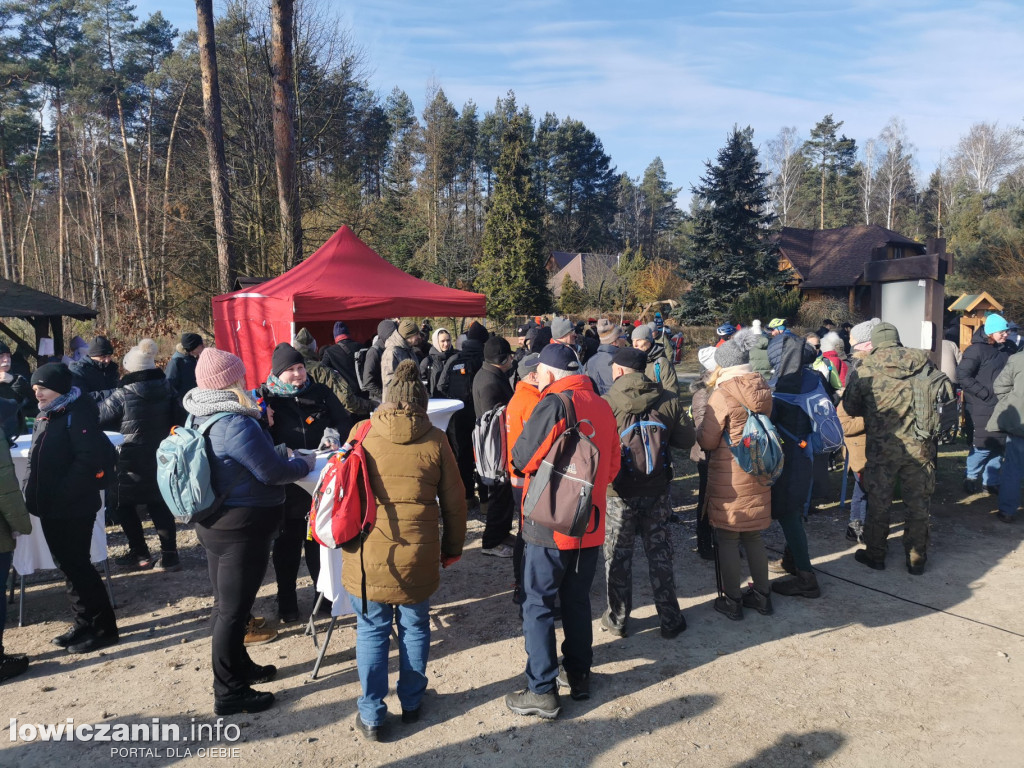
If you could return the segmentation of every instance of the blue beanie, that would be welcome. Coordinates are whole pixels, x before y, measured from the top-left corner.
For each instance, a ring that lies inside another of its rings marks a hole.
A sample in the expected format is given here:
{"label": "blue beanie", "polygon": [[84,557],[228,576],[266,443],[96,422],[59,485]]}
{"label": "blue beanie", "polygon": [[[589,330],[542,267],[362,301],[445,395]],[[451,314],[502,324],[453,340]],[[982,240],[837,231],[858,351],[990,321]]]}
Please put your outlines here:
{"label": "blue beanie", "polygon": [[1009,326],[1005,319],[1000,314],[989,314],[986,318],[984,325],[984,331],[986,335],[991,335],[1000,332],[1009,330]]}

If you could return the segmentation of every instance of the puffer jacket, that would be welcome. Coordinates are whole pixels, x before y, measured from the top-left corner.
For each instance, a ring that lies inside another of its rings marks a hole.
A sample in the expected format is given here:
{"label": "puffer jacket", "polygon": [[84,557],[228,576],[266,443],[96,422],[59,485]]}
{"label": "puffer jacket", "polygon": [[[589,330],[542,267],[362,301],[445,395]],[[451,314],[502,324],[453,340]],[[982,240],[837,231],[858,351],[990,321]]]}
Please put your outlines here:
{"label": "puffer jacket", "polygon": [[35,423],[30,451],[28,474],[25,487],[25,499],[28,510],[41,518],[64,518],[88,516],[95,513],[101,506],[100,489],[97,474],[104,469],[102,459],[106,446],[101,447],[99,441],[109,441],[99,426],[97,404],[87,394],[80,394],[75,400],[60,410],[40,414]]}
{"label": "puffer jacket", "polygon": [[526,423],[540,399],[542,395],[535,385],[520,380],[516,386],[514,393],[506,409],[506,423],[508,464],[512,486],[522,488],[525,484],[525,477],[514,468],[512,461],[512,450]]}
{"label": "puffer jacket", "polygon": [[[221,506],[224,510],[234,507],[273,507],[283,504],[285,497],[284,485],[300,480],[310,472],[304,460],[296,456],[288,459],[286,446],[275,447],[271,436],[258,422],[259,409],[255,408],[239,412],[232,412],[212,425],[207,433],[211,467],[211,486],[220,495],[227,494]],[[227,391],[194,389],[187,393],[184,400],[184,408],[195,417],[195,424],[198,428],[219,409],[233,408],[242,410],[233,394]],[[203,523],[213,525],[219,512]]]}
{"label": "puffer jacket", "polygon": [[663,344],[655,343],[648,353],[648,363],[644,373],[648,379],[661,385],[663,389],[673,392],[678,393],[677,377],[674,365],[668,357]]}
{"label": "puffer jacket", "polygon": [[0,381],[0,399],[12,401],[16,404],[17,408],[4,410],[10,415],[0,420],[0,427],[9,439],[13,440],[26,431],[26,410],[33,410],[25,408],[36,402],[32,388],[28,381],[22,376],[11,374],[12,378],[10,382]]}
{"label": "puffer jacket", "polygon": [[[844,431],[844,437],[850,470],[859,474],[866,465],[866,437],[865,426],[863,417],[851,417],[841,402],[837,408],[837,412]],[[854,351],[848,374],[856,370],[858,363],[869,353],[860,351]]]}
{"label": "puffer jacket", "polygon": [[[443,432],[432,426],[426,414],[418,408],[385,403],[371,415],[371,427],[363,442],[368,472],[377,504],[377,523],[363,545],[362,559],[366,577],[367,600],[394,605],[419,603],[430,597],[440,585],[440,556],[460,556],[464,546],[467,510],[464,488],[453,452]],[[350,594],[361,594],[362,575],[359,556],[348,556],[343,559],[342,580]],[[359,552],[356,546],[345,548],[349,552]]]}
{"label": "puffer jacket", "polygon": [[387,340],[381,358],[381,373],[383,400],[386,396],[391,379],[400,362],[410,360],[418,366],[419,361],[414,348],[396,329]]}
{"label": "puffer jacket", "polygon": [[593,355],[586,361],[585,372],[593,381],[598,394],[603,396],[607,394],[613,383],[611,366],[613,358],[620,348],[613,344],[601,344]]}
{"label": "puffer jacket", "polygon": [[386,341],[397,328],[397,323],[391,320],[385,319],[378,324],[378,331],[377,338],[367,351],[363,364],[363,375],[362,380],[368,397],[379,402],[383,400],[382,389],[382,374],[381,363]]}
{"label": "puffer jacket", "polygon": [[[692,397],[690,410],[695,430],[699,430],[704,417],[710,392],[708,385],[712,372],[702,368],[701,375],[689,385]],[[707,461],[708,455],[696,441],[690,451],[690,459],[695,462]]]}
{"label": "puffer jacket", "polygon": [[179,399],[183,397],[186,392],[196,387],[196,370],[198,358],[188,353],[179,343],[174,353],[168,362],[164,370],[167,379],[170,383]]}
{"label": "puffer jacket", "polygon": [[964,393],[964,401],[974,423],[974,447],[987,450],[1000,450],[1004,441],[1002,434],[988,430],[987,425],[997,403],[997,398],[993,390],[994,382],[1010,357],[1017,349],[1009,340],[997,345],[991,344],[982,326],[975,333],[956,370],[957,380]]}
{"label": "puffer jacket", "polygon": [[[604,398],[612,408],[620,435],[632,417],[648,414],[650,419],[662,423],[665,427],[661,436],[662,446],[688,450],[695,446],[695,434],[693,425],[681,404],[677,395],[666,391],[639,372],[624,374],[614,381],[611,388]],[[669,450],[669,461],[666,472],[656,475],[639,475],[635,472],[630,476],[627,466],[620,468],[620,472],[607,491],[609,495],[636,497],[658,497],[667,492],[672,477],[671,454]]]}
{"label": "puffer jacket", "polygon": [[621,458],[616,421],[610,407],[594,390],[591,380],[583,374],[577,374],[555,381],[543,390],[541,399],[533,411],[513,449],[513,467],[527,477],[526,489],[524,493],[528,493],[530,479],[537,471],[556,439],[566,428],[566,411],[557,393],[562,392],[570,397],[578,421],[589,420],[594,430],[593,440],[600,453],[599,464],[592,492],[593,510],[582,541],[554,532],[527,519],[522,520],[523,539],[529,544],[562,550],[601,546],[604,542],[607,490],[619,471]]}
{"label": "puffer jacket", "polygon": [[97,362],[91,358],[87,357],[69,366],[73,378],[74,385],[98,403],[106,399],[117,386],[119,378],[119,367],[114,361],[104,365]]}
{"label": "puffer jacket", "polygon": [[184,420],[176,417],[177,395],[163,371],[155,369],[129,373],[122,378],[120,386],[99,406],[99,422],[103,429],[122,433],[124,441],[119,450],[118,469],[118,502],[125,504],[143,504],[159,493],[156,478],[156,452],[160,443],[169,433],[172,426]]}
{"label": "puffer jacket", "polygon": [[998,402],[986,427],[991,432],[1009,433],[1016,437],[1024,437],[1024,351],[1012,354],[993,384],[993,391],[998,398]]}
{"label": "puffer jacket", "polygon": [[[24,497],[21,492],[6,436],[0,431],[0,553],[8,553],[14,550],[15,542],[12,532],[23,534],[31,534],[32,528]],[[17,415],[17,409],[9,401],[5,404],[0,402],[0,421],[5,421]]]}
{"label": "puffer jacket", "polygon": [[761,375],[766,381],[772,376],[772,368],[767,351],[770,339],[763,334],[759,334],[755,346],[751,349],[749,354],[750,364],[753,370]]}
{"label": "puffer jacket", "polygon": [[714,391],[710,394],[704,417],[696,436],[701,447],[710,452],[706,501],[707,513],[712,526],[731,531],[749,531],[766,529],[771,523],[771,487],[763,485],[751,475],[743,471],[735,460],[725,439],[726,432],[734,446],[741,439],[747,416],[747,410],[767,415],[772,411],[772,393],[762,376],[754,372],[749,364],[721,368]]}

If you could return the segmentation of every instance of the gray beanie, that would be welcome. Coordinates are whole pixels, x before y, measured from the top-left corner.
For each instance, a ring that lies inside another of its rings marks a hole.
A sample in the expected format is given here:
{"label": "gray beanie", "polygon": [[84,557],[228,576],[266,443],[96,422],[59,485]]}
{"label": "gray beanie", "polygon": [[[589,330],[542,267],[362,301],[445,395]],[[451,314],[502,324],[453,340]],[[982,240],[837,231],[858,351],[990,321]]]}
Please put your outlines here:
{"label": "gray beanie", "polygon": [[636,327],[632,332],[631,336],[631,340],[634,341],[642,339],[653,342],[653,331],[649,325],[644,324]]}
{"label": "gray beanie", "polygon": [[735,334],[731,339],[721,346],[716,348],[714,360],[722,368],[749,363],[750,350],[757,344],[759,337],[746,327]]}
{"label": "gray beanie", "polygon": [[880,318],[873,318],[856,325],[851,329],[849,334],[851,346],[855,346],[870,341],[873,329],[881,322]]}
{"label": "gray beanie", "polygon": [[572,322],[569,318],[561,317],[555,317],[551,323],[551,330],[552,338],[557,340],[566,336],[570,333],[574,331],[574,326]]}

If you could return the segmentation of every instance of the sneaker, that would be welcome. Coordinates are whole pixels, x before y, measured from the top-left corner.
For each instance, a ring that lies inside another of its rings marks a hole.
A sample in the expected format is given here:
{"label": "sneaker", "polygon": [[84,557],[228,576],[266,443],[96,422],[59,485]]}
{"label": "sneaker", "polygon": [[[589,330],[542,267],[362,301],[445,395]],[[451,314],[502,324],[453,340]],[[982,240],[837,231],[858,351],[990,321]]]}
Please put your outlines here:
{"label": "sneaker", "polygon": [[248,622],[244,642],[244,646],[249,647],[265,644],[271,642],[278,636],[278,630],[264,626],[257,626],[255,617]]}
{"label": "sneaker", "polygon": [[713,606],[715,610],[723,614],[731,620],[738,621],[743,619],[743,605],[741,600],[732,599],[725,595],[722,595],[716,598]]}
{"label": "sneaker", "polygon": [[419,722],[422,706],[409,710],[402,709],[401,718],[401,722],[404,724],[413,724]]}
{"label": "sneaker", "polygon": [[999,486],[988,485],[984,485],[983,489],[985,493],[991,496],[998,496],[999,490]]}
{"label": "sneaker", "polygon": [[978,481],[974,478],[966,477],[963,482],[963,489],[966,494],[975,494],[978,490]]}
{"label": "sneaker", "polygon": [[661,636],[665,639],[673,639],[683,632],[688,628],[684,617],[680,613],[680,620],[678,624],[673,627],[662,626],[660,629]]}
{"label": "sneaker", "polygon": [[481,549],[481,554],[501,558],[511,558],[513,555],[513,548],[507,544],[502,543],[494,547]]}
{"label": "sneaker", "polygon": [[1016,516],[1012,515],[999,511],[996,515],[997,519],[1005,523],[1010,524],[1014,523]]}
{"label": "sneaker", "polygon": [[214,712],[218,716],[224,716],[237,714],[262,712],[273,706],[275,699],[273,693],[258,691],[251,688],[247,688],[242,691],[219,698],[215,698]]}
{"label": "sneaker", "polygon": [[383,737],[384,723],[380,725],[368,725],[362,720],[361,715],[357,712],[355,716],[355,720],[356,730],[362,735],[365,740],[373,742],[381,741]]}
{"label": "sneaker", "polygon": [[885,560],[873,560],[868,554],[866,549],[860,549],[855,552],[855,560],[875,570],[885,570]]}
{"label": "sneaker", "polygon": [[626,630],[625,625],[619,625],[614,622],[611,617],[610,612],[606,610],[602,615],[600,620],[602,631],[606,631],[615,636],[620,637],[626,637]]}
{"label": "sneaker", "polygon": [[119,635],[117,629],[109,630],[96,630],[90,628],[80,640],[67,646],[67,651],[72,654],[78,654],[87,653],[100,650],[114,645],[119,642]]}
{"label": "sneaker", "polygon": [[151,568],[154,562],[149,552],[130,552],[114,558],[114,562],[118,567],[131,570],[145,570]]}
{"label": "sneaker", "polygon": [[771,615],[773,611],[770,593],[762,593],[751,585],[743,594],[741,603],[744,607],[754,609],[762,615]]}
{"label": "sneaker", "polygon": [[570,676],[562,667],[556,679],[558,687],[570,689],[570,697],[575,701],[589,700],[590,696],[590,673],[588,672],[581,675],[574,675]]}
{"label": "sneaker", "polygon": [[278,618],[281,623],[290,623],[298,621],[300,617],[296,599],[293,597],[289,600],[282,601],[279,597],[278,612]]}
{"label": "sneaker", "polygon": [[53,638],[50,643],[62,648],[66,648],[84,638],[90,629],[89,625],[76,625],[67,631]]}
{"label": "sneaker", "polygon": [[845,535],[846,539],[855,543],[863,543],[862,539],[863,533],[863,524],[859,521],[853,521],[847,527]]}
{"label": "sneaker", "polygon": [[157,569],[164,572],[178,572],[182,571],[182,567],[178,553],[176,552],[162,552]]}
{"label": "sneaker", "polygon": [[0,656],[0,681],[7,680],[22,674],[26,671],[29,665],[28,657],[24,655],[18,655],[4,654]]}
{"label": "sneaker", "polygon": [[546,719],[556,719],[560,711],[560,700],[557,690],[542,694],[535,693],[527,689],[515,693],[506,695],[505,700],[506,706],[514,713],[520,715],[534,715]]}
{"label": "sneaker", "polygon": [[248,685],[267,683],[275,679],[278,670],[276,666],[271,664],[267,665],[259,665],[253,664],[245,678]]}
{"label": "sneaker", "polygon": [[249,626],[257,628],[261,628],[265,627],[266,623],[265,617],[259,616],[254,616],[250,615],[249,620]]}

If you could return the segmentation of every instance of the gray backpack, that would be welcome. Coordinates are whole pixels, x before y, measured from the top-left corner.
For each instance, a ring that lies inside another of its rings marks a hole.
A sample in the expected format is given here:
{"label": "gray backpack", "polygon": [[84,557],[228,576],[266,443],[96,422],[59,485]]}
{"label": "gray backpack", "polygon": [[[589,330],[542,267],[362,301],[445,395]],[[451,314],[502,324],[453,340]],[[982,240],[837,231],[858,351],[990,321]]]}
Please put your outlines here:
{"label": "gray backpack", "polygon": [[472,433],[472,441],[477,473],[482,483],[489,486],[502,484],[508,480],[507,457],[506,407],[502,404],[494,407],[478,417]]}

